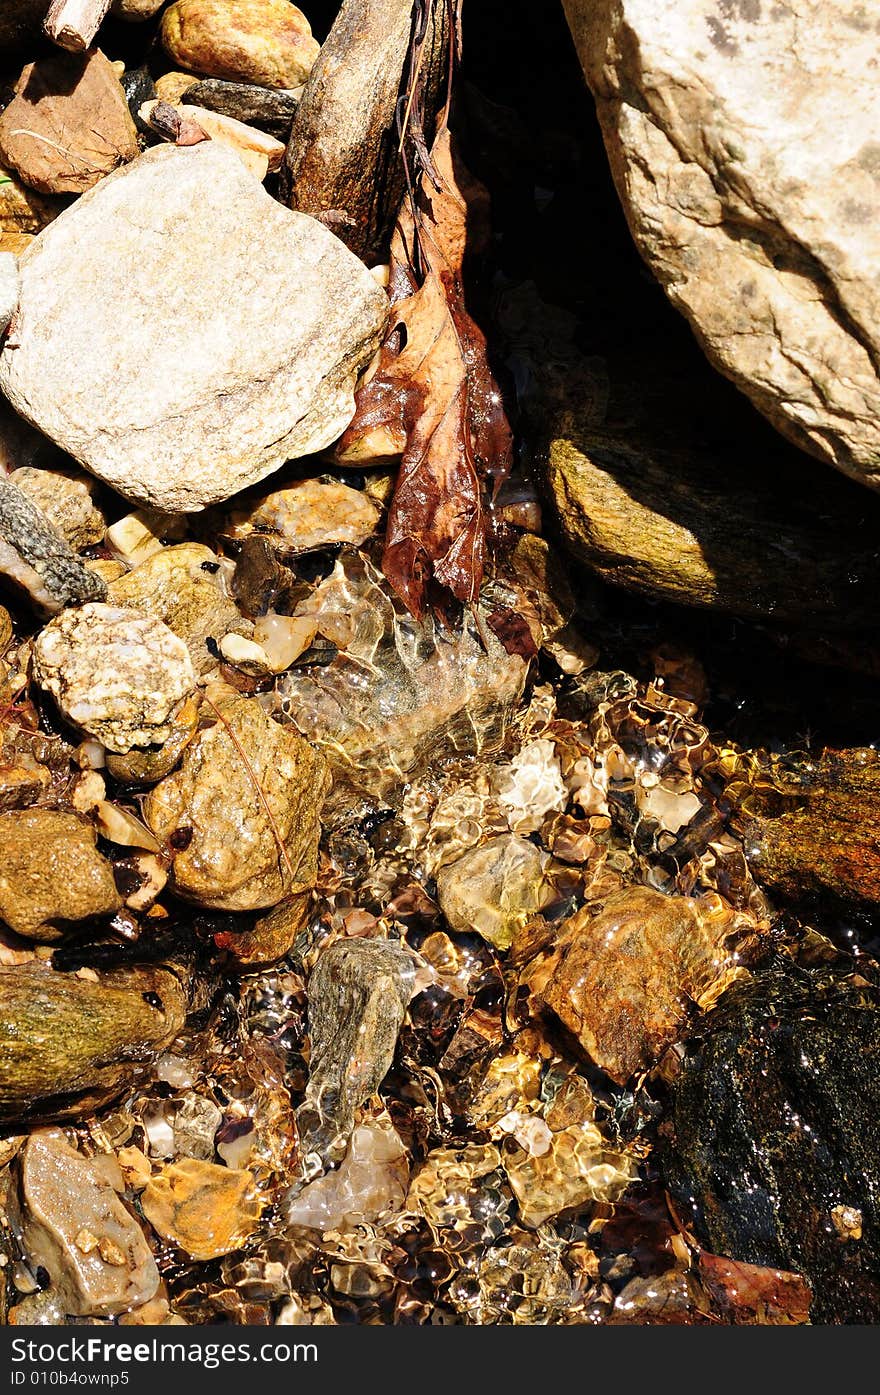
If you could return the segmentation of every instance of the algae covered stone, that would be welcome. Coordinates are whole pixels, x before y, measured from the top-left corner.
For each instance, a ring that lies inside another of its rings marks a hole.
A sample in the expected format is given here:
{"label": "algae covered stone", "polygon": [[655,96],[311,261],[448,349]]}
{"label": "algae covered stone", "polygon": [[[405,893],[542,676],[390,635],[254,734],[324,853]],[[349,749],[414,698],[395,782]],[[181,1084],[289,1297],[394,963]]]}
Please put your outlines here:
{"label": "algae covered stone", "polygon": [[112,916],[121,904],[110,863],[97,851],[95,828],[76,813],[36,808],[9,811],[0,815],[0,918],[16,933],[30,939],[52,942],[83,921]]}

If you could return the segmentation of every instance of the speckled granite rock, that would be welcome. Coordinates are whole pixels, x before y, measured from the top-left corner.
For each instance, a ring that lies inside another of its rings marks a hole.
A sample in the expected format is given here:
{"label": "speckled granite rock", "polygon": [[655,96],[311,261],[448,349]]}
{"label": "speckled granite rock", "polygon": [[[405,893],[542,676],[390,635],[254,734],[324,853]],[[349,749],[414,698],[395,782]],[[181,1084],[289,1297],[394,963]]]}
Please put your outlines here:
{"label": "speckled granite rock", "polygon": [[88,570],[69,545],[27,495],[11,480],[0,476],[0,571],[22,588],[41,612],[55,613],[67,605],[102,599],[106,593],[105,582]]}
{"label": "speckled granite rock", "polygon": [[174,711],[195,688],[195,674],[186,645],[161,621],[142,611],[94,602],[57,617],[40,633],[34,647],[34,673],[39,684],[52,694],[65,718],[97,738],[110,750],[124,754],[136,746],[160,744],[171,736]]}

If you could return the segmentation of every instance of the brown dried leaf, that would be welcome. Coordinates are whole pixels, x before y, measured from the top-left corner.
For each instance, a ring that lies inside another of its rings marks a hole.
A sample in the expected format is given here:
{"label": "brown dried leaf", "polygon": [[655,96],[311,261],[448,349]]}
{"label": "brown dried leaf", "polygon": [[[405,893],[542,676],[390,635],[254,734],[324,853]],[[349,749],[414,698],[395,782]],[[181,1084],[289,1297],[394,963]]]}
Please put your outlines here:
{"label": "brown dried leaf", "polygon": [[524,616],[504,607],[498,607],[487,618],[488,625],[509,654],[517,654],[527,662],[537,654],[538,648],[531,627]]}
{"label": "brown dried leaf", "polygon": [[[343,455],[369,434],[399,440],[404,454],[390,510],[383,565],[387,579],[417,618],[425,612],[429,582],[438,583],[464,604],[476,601],[485,566],[486,534],[484,499],[486,477],[502,480],[509,468],[511,437],[498,388],[487,363],[485,338],[465,309],[461,270],[468,241],[469,197],[475,205],[485,196],[459,168],[449,130],[443,122],[431,152],[431,175],[423,173],[416,196],[417,227],[408,203],[403,207],[392,246],[391,295],[398,298],[395,321],[381,352],[377,370],[360,390],[356,416],[339,446]],[[418,261],[423,269],[424,281],[418,287],[411,267]]]}
{"label": "brown dried leaf", "polygon": [[736,1261],[701,1251],[699,1257],[699,1275],[704,1288],[711,1299],[714,1311],[734,1324],[791,1325],[808,1323],[812,1294],[810,1286],[804,1277],[795,1273]]}

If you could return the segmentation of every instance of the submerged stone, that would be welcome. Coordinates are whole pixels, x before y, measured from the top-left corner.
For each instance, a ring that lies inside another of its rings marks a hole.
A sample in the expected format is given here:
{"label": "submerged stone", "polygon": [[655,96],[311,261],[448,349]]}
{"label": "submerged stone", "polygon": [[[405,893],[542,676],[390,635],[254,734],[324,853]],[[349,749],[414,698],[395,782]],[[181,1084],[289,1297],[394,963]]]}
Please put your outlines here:
{"label": "submerged stone", "polygon": [[297,1113],[303,1157],[315,1153],[324,1165],[343,1156],[354,1125],[355,1112],[378,1088],[390,1067],[402,1021],[415,983],[414,960],[401,945],[383,940],[353,939],[334,942],[321,954],[309,980],[309,1027],[311,1038],[310,1075],[305,1097]]}
{"label": "submerged stone", "polygon": [[743,788],[741,808],[733,824],[742,838],[755,878],[789,901],[829,898],[839,901],[880,904],[880,841],[877,810],[880,797],[880,754],[872,748],[826,752],[818,759],[778,762],[767,771],[763,788],[777,807],[762,809],[759,795]]}
{"label": "submerged stone", "polygon": [[465,617],[460,630],[445,629],[431,617],[417,623],[392,596],[384,580],[366,558],[346,552],[330,575],[295,613],[314,617],[319,633],[339,649],[330,664],[299,667],[284,676],[280,686],[284,709],[302,733],[324,751],[334,767],[359,789],[381,796],[426,764],[449,755],[484,753],[499,747],[525,683],[528,665],[521,658],[507,653],[489,628],[483,606],[477,608],[481,621],[479,633],[472,617]]}
{"label": "submerged stone", "polygon": [[111,1185],[115,1163],[108,1157],[87,1158],[70,1146],[60,1130],[40,1130],[30,1136],[20,1158],[17,1190],[11,1193],[11,1220],[32,1270],[45,1269],[51,1284],[52,1294],[65,1314],[107,1316],[122,1313],[153,1298],[159,1287],[159,1273],[140,1226],[115,1193],[123,1188],[121,1172]]}
{"label": "submerged stone", "polygon": [[602,906],[585,906],[564,924],[548,958],[532,961],[525,978],[537,1002],[553,1010],[589,1054],[616,1081],[622,1085],[636,1070],[649,1068],[678,1036],[686,1020],[688,1001],[704,1005],[714,999],[735,971],[736,962],[731,943],[742,924],[716,894],[699,899],[669,896],[643,886],[632,886],[609,896]]}

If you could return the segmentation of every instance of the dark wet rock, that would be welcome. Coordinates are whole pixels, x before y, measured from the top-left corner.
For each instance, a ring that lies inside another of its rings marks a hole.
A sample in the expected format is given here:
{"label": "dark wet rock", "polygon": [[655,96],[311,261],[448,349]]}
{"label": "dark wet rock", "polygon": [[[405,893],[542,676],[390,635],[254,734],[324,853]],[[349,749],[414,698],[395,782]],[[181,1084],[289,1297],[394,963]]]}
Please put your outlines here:
{"label": "dark wet rock", "polygon": [[336,942],[321,954],[308,982],[311,1051],[309,1080],[305,1097],[296,1115],[306,1170],[314,1172],[344,1156],[354,1125],[356,1110],[377,1090],[390,1067],[403,1018],[413,990],[415,975],[414,963],[408,952],[398,944],[381,940],[355,939]]}
{"label": "dark wet rock", "polygon": [[791,902],[833,902],[880,904],[880,829],[878,825],[878,802],[880,798],[880,753],[873,749],[856,749],[845,751],[827,751],[819,758],[784,758],[755,769],[754,790],[749,781],[739,787],[740,806],[732,825],[742,839],[754,876],[776,894]]}
{"label": "dark wet rock", "polygon": [[125,73],[121,79],[122,86],[131,115],[139,132],[143,135],[151,129],[139,115],[140,107],[146,102],[157,99],[157,94],[155,85],[147,67],[142,66]]}
{"label": "dark wet rock", "polygon": [[197,82],[183,93],[181,100],[187,104],[200,107],[241,121],[283,139],[287,137],[299,102],[299,89],[273,89],[252,84],[225,81],[218,79],[207,79]]}
{"label": "dark wet rock", "polygon": [[216,946],[230,954],[237,965],[242,967],[269,964],[285,957],[292,949],[297,935],[307,920],[311,898],[310,892],[306,891],[287,898],[264,914],[257,917],[247,928],[219,932],[214,938]]}
{"label": "dark wet rock", "polygon": [[137,1080],[158,1052],[171,1043],[185,1022],[186,996],[178,974],[165,967],[136,967],[81,974],[56,972],[49,961],[42,960],[0,968],[0,1122],[19,1124],[29,1118],[78,1118],[110,1100]]}
{"label": "dark wet rock", "polygon": [[[405,187],[403,163],[394,133],[395,111],[404,76],[412,19],[409,0],[344,0],[309,76],[292,129],[281,180],[282,194],[296,209],[327,221],[349,246],[370,265],[383,255]],[[424,122],[429,141],[443,81],[447,43],[443,11],[432,8],[424,20],[428,37],[421,55],[420,120]]]}
{"label": "dark wet rock", "polygon": [[279,603],[297,582],[294,575],[280,560],[272,541],[264,536],[255,534],[245,538],[241,545],[231,583],[232,595],[243,612],[250,617],[264,616],[270,609],[281,608]]}
{"label": "dark wet rock", "polygon": [[873,626],[875,597],[880,574],[876,548],[877,510],[858,490],[837,481],[764,433],[754,432],[754,442],[733,436],[717,442],[669,369],[644,394],[641,381],[608,380],[601,366],[581,359],[578,374],[564,375],[549,387],[544,410],[548,481],[562,533],[573,553],[609,582],[651,597],[814,629],[829,621],[850,631]]}
{"label": "dark wet rock", "polygon": [[0,572],[24,589],[34,603],[43,612],[54,613],[68,605],[103,599],[106,593],[104,583],[85,567],[75,552],[24,491],[10,480],[0,477]]}
{"label": "dark wet rock", "polygon": [[44,1270],[51,1287],[51,1295],[64,1314],[106,1316],[122,1313],[153,1298],[160,1285],[159,1273],[140,1226],[116,1193],[122,1189],[122,1177],[114,1160],[107,1156],[88,1159],[71,1147],[60,1130],[39,1130],[30,1136],[16,1166],[18,1184],[10,1196],[10,1220],[32,1271]]}
{"label": "dark wet rock", "polygon": [[22,809],[0,814],[0,917],[14,932],[32,940],[52,942],[81,922],[112,915],[121,905],[110,863],[97,851],[95,828],[76,813],[42,809]]}
{"label": "dark wet rock", "polygon": [[[860,979],[842,980],[790,967],[763,973],[752,982],[733,987],[690,1042],[673,1091],[672,1138],[664,1153],[665,1181],[703,1244],[722,1256],[805,1274],[814,1289],[813,1320],[819,1322],[877,1323],[880,1312],[880,997]],[[858,1239],[840,1218],[857,1213],[861,1227]]]}

